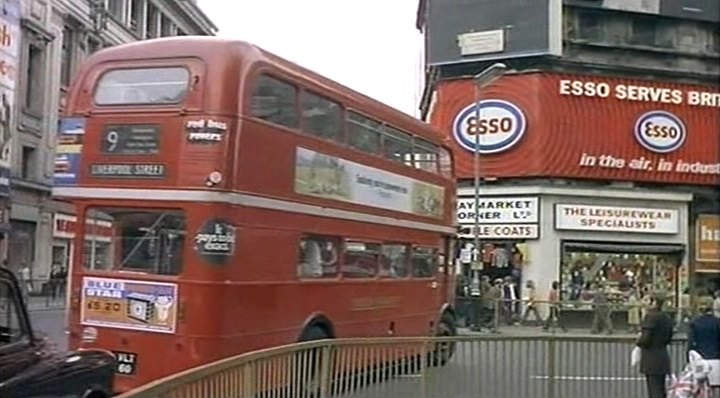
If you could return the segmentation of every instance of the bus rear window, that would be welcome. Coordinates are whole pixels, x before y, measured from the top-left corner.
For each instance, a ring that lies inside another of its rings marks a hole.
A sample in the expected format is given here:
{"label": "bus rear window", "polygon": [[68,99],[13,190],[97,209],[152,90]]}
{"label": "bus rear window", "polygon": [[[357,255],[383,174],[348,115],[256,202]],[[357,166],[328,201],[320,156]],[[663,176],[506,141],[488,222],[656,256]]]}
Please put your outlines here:
{"label": "bus rear window", "polygon": [[183,100],[188,90],[189,84],[189,71],[182,67],[165,67],[161,68],[140,68],[112,70],[102,75],[95,92],[94,100],[97,105],[143,105],[176,104]]}
{"label": "bus rear window", "polygon": [[89,211],[86,219],[84,257],[85,268],[99,270],[118,269],[168,275],[178,275],[182,267],[182,255],[185,242],[185,216],[181,211],[171,210],[124,208],[96,208]]}

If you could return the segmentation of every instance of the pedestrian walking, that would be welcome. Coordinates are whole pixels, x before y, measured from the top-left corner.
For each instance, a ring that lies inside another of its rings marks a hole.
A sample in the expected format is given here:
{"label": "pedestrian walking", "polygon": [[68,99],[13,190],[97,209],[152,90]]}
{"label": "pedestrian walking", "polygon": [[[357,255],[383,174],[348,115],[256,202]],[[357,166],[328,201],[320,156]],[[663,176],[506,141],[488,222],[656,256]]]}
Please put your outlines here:
{"label": "pedestrian walking", "polygon": [[613,329],[611,317],[612,316],[611,305],[607,297],[607,286],[601,285],[596,290],[592,300],[594,311],[594,317],[593,317],[591,333],[593,334],[597,334],[604,330],[605,330],[607,334],[613,334]]}
{"label": "pedestrian walking", "polygon": [[688,342],[689,349],[695,351],[700,354],[705,361],[707,361],[711,369],[708,378],[708,382],[712,389],[714,397],[720,397],[720,320],[713,315],[713,301],[709,298],[700,299],[699,306],[700,315],[690,323]]}
{"label": "pedestrian walking", "polygon": [[19,280],[21,289],[24,296],[27,301],[31,293],[33,293],[32,274],[30,269],[27,263],[23,262],[19,270]]}
{"label": "pedestrian walking", "polygon": [[636,289],[631,289],[629,295],[627,303],[628,304],[627,321],[629,329],[631,333],[635,333],[639,332],[640,328],[641,314],[641,303]]}
{"label": "pedestrian walking", "polygon": [[645,375],[648,394],[648,398],[666,398],[666,378],[671,372],[671,367],[668,346],[672,340],[673,330],[673,322],[669,315],[662,311],[665,300],[665,295],[657,291],[651,298],[651,305],[646,316],[642,321],[641,332],[636,344],[641,349],[640,366],[640,372]]}
{"label": "pedestrian walking", "polygon": [[544,325],[542,329],[546,331],[551,330],[555,330],[556,327],[560,327],[563,331],[567,331],[563,324],[561,319],[560,308],[560,301],[559,282],[553,281],[551,287],[551,291],[549,292],[548,299],[550,307],[549,308],[549,313]]}
{"label": "pedestrian walking", "polygon": [[515,323],[517,319],[517,314],[518,294],[517,287],[511,276],[505,276],[502,287],[503,313],[506,324],[510,325]]}
{"label": "pedestrian walking", "polygon": [[716,290],[714,293],[713,308],[713,312],[714,316],[720,318],[720,290]]}
{"label": "pedestrian walking", "polygon": [[534,320],[537,322],[542,322],[542,319],[539,313],[536,302],[536,290],[534,281],[528,280],[525,287],[526,289],[526,295],[525,299],[527,304],[522,320],[523,324],[527,322],[531,312],[534,316]]}
{"label": "pedestrian walking", "polygon": [[502,311],[502,288],[503,280],[499,278],[494,281],[494,283],[488,291],[487,302],[490,316],[487,318],[489,326],[492,332],[497,332],[497,328],[499,324]]}

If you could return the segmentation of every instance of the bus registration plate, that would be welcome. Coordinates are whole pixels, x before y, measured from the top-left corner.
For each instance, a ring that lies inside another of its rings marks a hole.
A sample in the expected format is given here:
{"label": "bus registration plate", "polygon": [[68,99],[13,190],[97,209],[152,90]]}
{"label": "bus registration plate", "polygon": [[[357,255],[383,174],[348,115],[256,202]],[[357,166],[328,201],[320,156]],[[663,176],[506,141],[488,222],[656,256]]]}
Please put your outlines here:
{"label": "bus registration plate", "polygon": [[127,352],[113,351],[116,361],[116,373],[123,375],[131,375],[135,374],[137,362],[137,354]]}

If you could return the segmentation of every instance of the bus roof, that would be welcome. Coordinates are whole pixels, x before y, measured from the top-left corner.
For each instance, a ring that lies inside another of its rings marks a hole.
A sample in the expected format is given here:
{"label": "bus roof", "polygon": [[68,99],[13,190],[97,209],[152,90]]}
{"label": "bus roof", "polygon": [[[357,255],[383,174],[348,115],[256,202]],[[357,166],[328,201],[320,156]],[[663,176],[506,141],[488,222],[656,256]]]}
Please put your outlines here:
{"label": "bus roof", "polygon": [[106,48],[90,56],[84,64],[80,74],[96,65],[110,62],[170,58],[194,57],[204,60],[210,66],[224,63],[212,61],[224,59],[228,62],[242,63],[243,77],[250,73],[255,65],[265,67],[289,78],[334,100],[343,102],[346,106],[382,120],[402,129],[410,129],[415,134],[435,143],[444,145],[446,140],[428,124],[392,107],[382,103],[343,85],[245,41],[206,36],[178,36],[134,42]]}

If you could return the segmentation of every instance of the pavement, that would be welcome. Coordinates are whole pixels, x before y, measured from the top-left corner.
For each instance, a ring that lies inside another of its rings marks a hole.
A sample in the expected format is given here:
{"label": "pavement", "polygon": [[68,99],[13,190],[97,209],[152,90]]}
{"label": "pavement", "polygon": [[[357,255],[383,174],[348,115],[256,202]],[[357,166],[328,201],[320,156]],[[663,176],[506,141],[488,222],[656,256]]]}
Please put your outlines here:
{"label": "pavement", "polygon": [[60,297],[53,299],[49,297],[39,296],[30,296],[27,300],[28,309],[30,312],[44,310],[65,310],[66,304],[65,297]]}
{"label": "pavement", "polygon": [[40,333],[44,335],[56,344],[56,348],[60,351],[67,351],[67,336],[65,332],[66,328],[66,313],[64,307],[59,308],[53,307],[42,307],[42,309],[30,311],[30,316],[33,329],[36,333]]}

